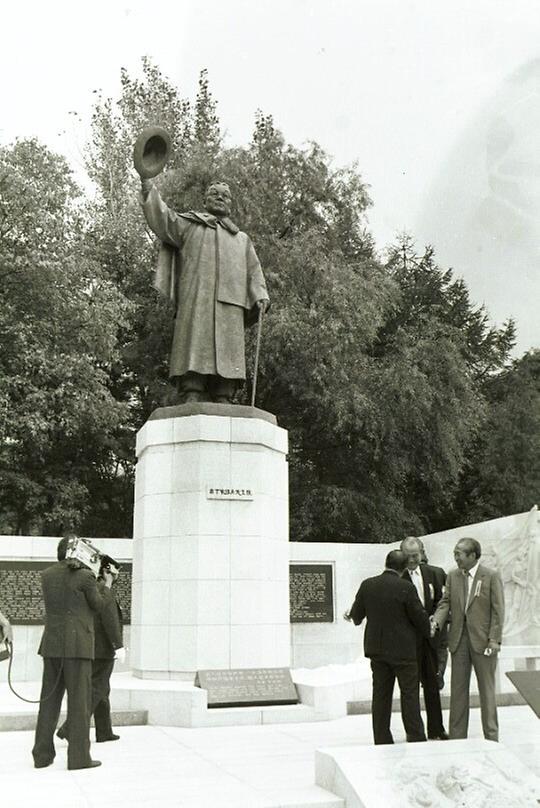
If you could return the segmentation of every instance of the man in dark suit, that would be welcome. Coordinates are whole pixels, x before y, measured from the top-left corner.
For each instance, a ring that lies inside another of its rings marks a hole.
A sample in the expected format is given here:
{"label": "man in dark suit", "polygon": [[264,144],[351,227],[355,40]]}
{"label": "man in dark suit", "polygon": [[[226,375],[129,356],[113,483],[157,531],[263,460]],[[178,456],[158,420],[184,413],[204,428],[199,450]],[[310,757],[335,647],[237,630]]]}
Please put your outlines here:
{"label": "man in dark suit", "polygon": [[102,558],[99,589],[104,601],[103,607],[94,620],[96,642],[95,657],[92,668],[92,684],[93,698],[92,709],[94,718],[97,743],[118,740],[120,736],[113,732],[112,728],[109,696],[110,692],[110,679],[116,658],[125,660],[122,632],[122,613],[114,592],[113,586],[119,575],[119,566],[109,555]]}
{"label": "man in dark suit", "polygon": [[350,611],[344,617],[358,625],[367,617],[364,639],[364,655],[370,658],[373,678],[372,721],[375,744],[391,744],[393,740],[390,728],[392,700],[395,679],[397,678],[401,694],[401,713],[408,741],[425,741],[426,737],[420,711],[418,670],[416,649],[418,633],[428,638],[430,634],[430,624],[429,619],[419,600],[415,587],[401,577],[407,562],[406,557],[399,549],[388,553],[385,563],[385,569],[381,575],[367,579],[362,582]]}
{"label": "man in dark suit", "polygon": [[432,619],[436,627],[442,626],[450,613],[451,619],[448,642],[450,652],[452,656],[449,730],[451,739],[467,738],[469,717],[469,694],[471,670],[474,668],[478,684],[483,732],[486,739],[498,742],[498,724],[495,691],[495,675],[498,653],[501,646],[504,617],[504,595],[502,582],[499,573],[481,564],[481,544],[473,538],[461,538],[453,551],[457,567],[448,574],[445,591]]}
{"label": "man in dark suit", "polygon": [[[444,675],[446,670],[448,658],[448,639],[449,619],[442,628],[432,639],[435,643],[437,651],[437,682],[439,690],[442,690],[444,686]],[[445,570],[441,567],[430,564],[422,540],[418,537],[417,540],[421,548],[421,559],[420,563],[433,572],[438,586],[443,593],[447,576]]]}
{"label": "man in dark suit", "polygon": [[[119,574],[119,567],[116,561],[107,554],[101,557],[98,589],[103,601],[100,611],[94,614],[95,655],[92,664],[92,704],[91,711],[94,717],[96,742],[114,741],[119,739],[119,735],[113,733],[109,698],[110,692],[110,677],[112,673],[115,659],[124,656],[122,633],[122,617],[121,610],[112,588]],[[66,721],[57,731],[58,738],[66,739],[68,733]]]}
{"label": "man in dark suit", "polygon": [[32,753],[36,769],[52,765],[55,757],[54,734],[61,708],[63,696],[67,690],[68,769],[90,768],[101,765],[100,761],[91,760],[89,735],[91,704],[91,667],[94,654],[94,638],[93,613],[102,607],[102,599],[98,591],[94,574],[87,568],[76,568],[66,557],[69,538],[64,538],[59,542],[57,554],[58,562],[42,572],[41,579],[45,608],[45,628],[38,652],[43,658],[43,672],[41,698]]}
{"label": "man in dark suit", "polygon": [[[437,679],[438,662],[437,653],[438,637],[426,638],[417,633],[417,655],[419,678],[423,688],[426,713],[428,738],[436,740],[448,740],[449,736],[444,729],[439,689]],[[411,582],[415,586],[421,603],[428,617],[432,616],[442,596],[442,588],[436,575],[429,566],[420,564],[422,550],[419,540],[414,537],[408,537],[401,542],[400,548],[407,558],[407,567],[403,574],[403,578]]]}

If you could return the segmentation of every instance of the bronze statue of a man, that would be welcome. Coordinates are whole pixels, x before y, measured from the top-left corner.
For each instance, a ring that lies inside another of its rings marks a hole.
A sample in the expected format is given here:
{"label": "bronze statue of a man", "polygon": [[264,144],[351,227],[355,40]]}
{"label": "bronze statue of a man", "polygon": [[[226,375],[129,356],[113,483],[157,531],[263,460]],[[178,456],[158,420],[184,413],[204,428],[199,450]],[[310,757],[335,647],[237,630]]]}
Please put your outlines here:
{"label": "bronze statue of a man", "polygon": [[264,313],[270,304],[262,270],[251,240],[229,218],[231,210],[231,194],[228,186],[221,182],[210,185],[206,193],[204,211],[189,211],[178,214],[168,208],[149,179],[142,178],[143,210],[149,226],[162,242],[155,281],[156,288],[171,299],[176,308],[175,328],[170,359],[170,376],[176,385],[181,403],[197,401],[230,402],[238,383],[246,378],[244,328],[256,322],[260,308]]}

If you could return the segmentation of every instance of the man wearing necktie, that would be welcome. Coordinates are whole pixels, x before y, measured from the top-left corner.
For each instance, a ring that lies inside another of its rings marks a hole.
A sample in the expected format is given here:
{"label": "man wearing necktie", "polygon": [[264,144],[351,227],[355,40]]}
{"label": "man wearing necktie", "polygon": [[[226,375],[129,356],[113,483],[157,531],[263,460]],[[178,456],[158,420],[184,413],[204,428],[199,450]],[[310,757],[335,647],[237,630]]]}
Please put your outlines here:
{"label": "man wearing necktie", "polygon": [[[448,735],[444,729],[439,689],[437,678],[438,663],[437,650],[437,637],[427,638],[417,633],[417,655],[419,679],[422,685],[427,719],[427,730],[428,738],[435,740],[448,740]],[[422,544],[416,537],[408,537],[401,542],[400,548],[407,558],[407,567],[402,576],[413,583],[417,591],[421,603],[429,618],[433,615],[442,595],[442,590],[438,578],[430,568],[420,564],[422,553]]]}
{"label": "man wearing necktie", "polygon": [[479,542],[471,538],[462,538],[456,545],[453,553],[458,568],[448,574],[445,591],[432,619],[434,627],[442,627],[450,614],[451,618],[448,643],[452,661],[451,672],[450,720],[449,727],[451,739],[467,738],[468,729],[470,676],[473,667],[478,683],[483,733],[486,739],[498,742],[498,724],[495,693],[495,676],[498,652],[501,645],[504,620],[504,596],[502,582],[499,573],[480,564],[481,548]]}

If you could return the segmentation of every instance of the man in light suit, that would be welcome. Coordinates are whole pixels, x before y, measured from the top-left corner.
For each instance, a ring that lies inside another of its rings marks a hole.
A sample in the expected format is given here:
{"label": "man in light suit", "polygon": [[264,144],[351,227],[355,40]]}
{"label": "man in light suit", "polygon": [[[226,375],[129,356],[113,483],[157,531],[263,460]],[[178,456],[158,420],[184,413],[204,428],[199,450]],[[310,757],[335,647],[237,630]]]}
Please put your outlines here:
{"label": "man in light suit", "polygon": [[471,538],[461,538],[455,547],[454,556],[458,568],[448,574],[445,591],[432,619],[434,629],[443,626],[450,613],[451,619],[448,641],[449,650],[452,656],[449,730],[451,739],[467,738],[469,715],[469,693],[471,669],[474,668],[478,683],[484,738],[498,742],[498,724],[495,693],[495,674],[498,654],[501,644],[504,619],[504,598],[502,581],[498,573],[480,564],[481,548],[479,542]]}
{"label": "man in light suit", "polygon": [[[427,719],[427,730],[428,738],[435,740],[448,740],[448,736],[443,725],[443,721],[439,689],[437,680],[438,662],[437,651],[438,637],[426,638],[417,633],[417,649],[419,678],[422,685]],[[416,537],[408,537],[401,542],[400,550],[407,556],[407,568],[403,573],[403,578],[411,581],[416,589],[421,603],[428,616],[432,616],[442,596],[442,588],[440,580],[431,568],[421,563],[422,549],[421,543]]]}

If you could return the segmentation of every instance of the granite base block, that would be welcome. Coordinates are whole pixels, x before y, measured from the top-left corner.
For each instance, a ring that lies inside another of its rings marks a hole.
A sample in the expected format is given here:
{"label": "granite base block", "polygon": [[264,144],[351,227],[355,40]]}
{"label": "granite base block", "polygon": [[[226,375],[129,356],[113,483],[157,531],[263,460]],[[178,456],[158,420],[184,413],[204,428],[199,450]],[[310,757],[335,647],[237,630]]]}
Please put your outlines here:
{"label": "granite base block", "polygon": [[402,808],[406,805],[472,808],[485,808],[499,806],[510,808],[536,808],[540,793],[540,779],[521,763],[519,759],[501,744],[483,740],[458,740],[438,743],[399,744],[373,747],[359,746],[339,747],[316,750],[316,784],[345,799],[348,808]]}

